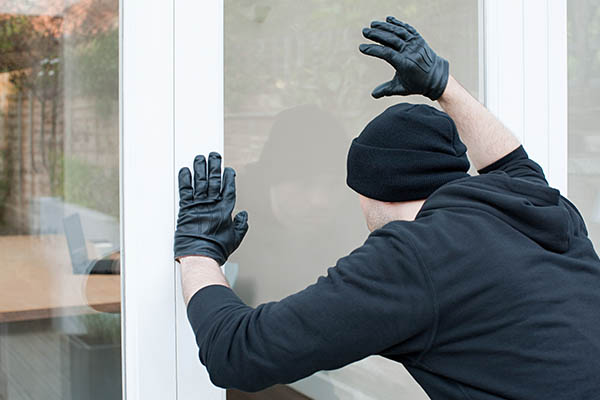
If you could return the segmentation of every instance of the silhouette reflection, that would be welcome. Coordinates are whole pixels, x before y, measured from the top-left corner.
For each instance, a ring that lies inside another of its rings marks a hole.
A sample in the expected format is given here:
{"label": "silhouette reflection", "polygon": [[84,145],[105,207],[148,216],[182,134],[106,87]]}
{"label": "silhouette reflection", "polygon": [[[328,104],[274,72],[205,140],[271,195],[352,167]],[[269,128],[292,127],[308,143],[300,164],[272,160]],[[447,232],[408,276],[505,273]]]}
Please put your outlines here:
{"label": "silhouette reflection", "polygon": [[[333,116],[314,105],[302,105],[281,112],[276,116],[258,160],[238,170],[238,208],[248,210],[250,229],[242,245],[232,257],[232,261],[240,264],[239,277],[235,289],[243,300],[254,306],[263,302],[280,299],[303,288],[312,283],[340,258],[363,242],[367,233],[356,196],[345,184],[345,161],[350,140],[346,135],[342,126]],[[251,134],[243,137],[251,141]]]}

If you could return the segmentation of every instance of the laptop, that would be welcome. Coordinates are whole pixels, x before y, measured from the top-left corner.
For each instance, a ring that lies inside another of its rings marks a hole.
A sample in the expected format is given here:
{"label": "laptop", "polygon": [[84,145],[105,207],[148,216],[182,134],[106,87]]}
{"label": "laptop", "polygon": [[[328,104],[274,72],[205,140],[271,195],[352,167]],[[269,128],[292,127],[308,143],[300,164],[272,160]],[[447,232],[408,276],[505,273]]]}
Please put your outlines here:
{"label": "laptop", "polygon": [[94,260],[90,260],[88,256],[85,238],[79,214],[75,213],[63,219],[64,232],[66,237],[72,265],[73,274],[120,274],[120,260],[110,258],[120,252],[117,250],[99,259]]}

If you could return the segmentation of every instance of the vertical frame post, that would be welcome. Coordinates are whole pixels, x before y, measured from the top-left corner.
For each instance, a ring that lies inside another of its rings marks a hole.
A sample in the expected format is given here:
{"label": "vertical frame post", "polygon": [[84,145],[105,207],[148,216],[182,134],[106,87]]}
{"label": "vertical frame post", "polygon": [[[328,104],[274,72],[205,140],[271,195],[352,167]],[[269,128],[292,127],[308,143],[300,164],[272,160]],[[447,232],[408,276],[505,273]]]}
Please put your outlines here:
{"label": "vertical frame post", "polygon": [[549,171],[548,146],[549,127],[548,122],[548,54],[549,50],[547,21],[547,0],[529,0],[523,2],[523,86],[524,107],[523,112],[523,128],[524,132],[523,141],[524,146],[535,161],[540,163],[547,175]]}
{"label": "vertical frame post", "polygon": [[543,167],[550,185],[556,187],[565,195],[567,188],[567,101],[566,0],[483,0],[485,40],[485,104],[521,141],[531,157]]}
{"label": "vertical frame post", "polygon": [[[190,167],[196,154],[207,154],[212,151],[223,153],[224,133],[223,78],[223,0],[200,2],[193,0],[177,0],[175,4],[174,19],[174,97],[175,139],[174,156],[175,168],[171,179],[176,180],[178,171],[183,166]],[[180,283],[180,270],[176,267],[176,301],[177,357],[178,375],[177,379],[178,399],[184,400],[201,398],[208,400],[225,400],[225,390],[216,387],[210,382],[208,374],[198,357],[198,350],[192,330],[188,321]],[[178,195],[174,195],[175,211],[177,211]],[[202,16],[199,22],[198,16]]]}
{"label": "vertical frame post", "polygon": [[173,0],[123,0],[120,7],[121,37],[121,69],[120,74],[121,98],[121,245],[123,377],[124,398],[131,400],[159,400],[176,398],[175,277],[172,248],[174,226],[173,203],[174,182],[173,173]]}
{"label": "vertical frame post", "polygon": [[485,106],[500,119],[519,139],[523,140],[523,39],[523,13],[521,0],[483,0],[484,21],[485,87]]}
{"label": "vertical frame post", "polygon": [[551,185],[559,189],[564,196],[568,196],[568,71],[567,34],[567,0],[549,0],[547,4],[547,31],[549,48],[548,53],[548,126],[549,130],[548,149],[549,166],[548,171]]}

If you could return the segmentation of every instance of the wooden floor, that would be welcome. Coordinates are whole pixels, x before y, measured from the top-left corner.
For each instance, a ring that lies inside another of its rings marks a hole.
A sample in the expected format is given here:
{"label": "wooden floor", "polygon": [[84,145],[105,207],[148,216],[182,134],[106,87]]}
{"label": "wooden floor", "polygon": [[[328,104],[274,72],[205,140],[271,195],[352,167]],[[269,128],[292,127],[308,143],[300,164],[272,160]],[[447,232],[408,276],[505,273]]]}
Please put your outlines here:
{"label": "wooden floor", "polygon": [[[55,331],[50,320],[39,320],[27,322],[7,323],[0,324],[0,400],[73,400],[68,386],[69,378],[69,355],[65,353],[63,334]],[[227,390],[227,400],[312,400],[285,385],[277,385],[259,392],[249,393],[233,390]]]}
{"label": "wooden floor", "polygon": [[260,392],[252,393],[243,392],[235,390],[227,390],[227,400],[308,400],[312,400],[312,399],[284,385],[276,385]]}
{"label": "wooden floor", "polygon": [[[73,330],[72,320],[65,318],[39,320],[4,323],[0,323],[0,400],[82,400],[73,398],[71,384],[71,356],[66,334],[60,329]],[[120,393],[117,397],[103,400],[121,400]],[[115,368],[120,369],[120,362],[116,361]]]}
{"label": "wooden floor", "polygon": [[63,400],[68,398],[63,391],[63,383],[69,368],[64,363],[67,358],[61,356],[61,339],[59,334],[52,332],[46,320],[39,320],[32,323],[0,324],[0,400],[37,400],[41,399],[56,400]]}

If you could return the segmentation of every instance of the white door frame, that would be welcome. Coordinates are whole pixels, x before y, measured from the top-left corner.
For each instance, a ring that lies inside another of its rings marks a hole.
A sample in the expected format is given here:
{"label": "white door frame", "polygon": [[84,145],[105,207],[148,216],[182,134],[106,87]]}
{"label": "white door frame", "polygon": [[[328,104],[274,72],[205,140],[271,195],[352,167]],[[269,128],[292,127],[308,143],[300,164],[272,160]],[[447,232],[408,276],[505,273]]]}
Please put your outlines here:
{"label": "white door frame", "polygon": [[147,400],[180,399],[225,399],[225,391],[211,385],[205,368],[199,363],[197,347],[187,317],[181,291],[179,269],[173,259],[173,241],[178,199],[176,179],[180,167],[189,166],[196,154],[223,150],[223,88],[222,1],[199,2],[192,0],[121,0],[120,11],[121,33],[120,44],[121,66],[120,76],[121,122],[121,201],[122,297],[123,391],[124,399]]}
{"label": "white door frame", "polygon": [[[223,152],[223,0],[199,1],[189,0],[121,0],[121,200],[122,298],[123,396],[129,400],[196,399],[223,400],[226,392],[213,386],[198,358],[197,349],[182,300],[178,268],[173,261],[172,244],[178,200],[176,180],[178,168],[190,165],[195,155],[212,151]],[[567,194],[567,103],[566,0],[478,0],[482,9],[483,79],[485,104],[522,140],[531,157],[542,165],[551,184]]]}
{"label": "white door frame", "polygon": [[[190,167],[195,156],[200,153],[208,156],[209,152],[216,151],[223,154],[224,121],[223,88],[223,0],[202,1],[192,0],[176,0],[174,12],[174,90],[175,144],[173,180],[177,179],[178,170],[184,166]],[[177,349],[177,381],[178,399],[188,399],[225,400],[225,391],[211,384],[206,370],[199,360],[197,344],[188,320],[181,290],[180,279],[180,269],[176,267],[176,307]],[[177,212],[178,193],[176,194],[171,209]]]}
{"label": "white door frame", "polygon": [[122,0],[120,8],[121,34],[121,80],[121,211],[122,303],[123,393],[127,400],[144,400],[175,399],[177,394],[175,271],[173,259],[172,244],[175,223],[173,210],[175,187],[174,177],[173,98],[173,0]]}
{"label": "white door frame", "polygon": [[543,167],[550,185],[556,187],[566,196],[567,190],[567,17],[566,0],[482,0],[484,19],[484,33],[485,105],[521,140],[530,156]]}

